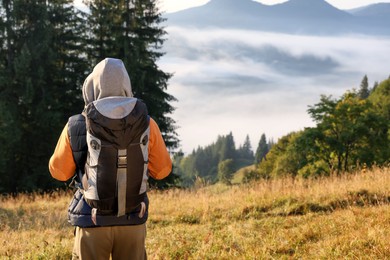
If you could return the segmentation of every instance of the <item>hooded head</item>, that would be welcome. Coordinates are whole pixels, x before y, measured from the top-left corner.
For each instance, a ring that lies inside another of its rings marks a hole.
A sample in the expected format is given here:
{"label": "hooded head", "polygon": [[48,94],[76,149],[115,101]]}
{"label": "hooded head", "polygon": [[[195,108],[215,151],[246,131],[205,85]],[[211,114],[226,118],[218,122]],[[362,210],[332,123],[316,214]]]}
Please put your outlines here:
{"label": "hooded head", "polygon": [[84,101],[86,106],[93,101],[101,99],[107,97],[118,96],[129,97],[133,97],[130,79],[128,74],[122,61],[118,59],[110,58],[106,58],[97,64],[94,68],[92,72],[86,79],[83,85],[83,89],[82,89]]}

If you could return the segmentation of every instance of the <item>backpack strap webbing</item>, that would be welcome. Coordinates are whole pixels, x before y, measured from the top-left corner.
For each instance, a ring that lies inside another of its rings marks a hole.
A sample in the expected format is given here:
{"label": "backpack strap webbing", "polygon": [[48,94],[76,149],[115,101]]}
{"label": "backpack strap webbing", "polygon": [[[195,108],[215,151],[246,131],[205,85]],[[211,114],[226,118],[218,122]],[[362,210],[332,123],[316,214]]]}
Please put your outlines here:
{"label": "backpack strap webbing", "polygon": [[118,212],[117,216],[119,217],[125,215],[126,213],[126,200],[127,178],[127,149],[118,149],[118,156],[117,177],[117,181],[118,203]]}

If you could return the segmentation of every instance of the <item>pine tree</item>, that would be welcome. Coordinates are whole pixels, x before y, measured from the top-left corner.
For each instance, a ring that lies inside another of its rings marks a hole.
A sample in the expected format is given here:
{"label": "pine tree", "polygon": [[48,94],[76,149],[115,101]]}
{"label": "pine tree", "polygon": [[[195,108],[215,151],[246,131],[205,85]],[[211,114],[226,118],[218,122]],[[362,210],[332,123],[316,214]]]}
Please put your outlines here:
{"label": "pine tree", "polygon": [[37,145],[35,140],[39,132],[42,114],[41,100],[45,97],[45,84],[44,79],[46,62],[43,58],[50,58],[50,54],[48,49],[49,35],[46,22],[47,16],[45,5],[41,3],[21,1],[7,1],[2,3],[5,5],[7,21],[6,29],[8,38],[7,42],[12,43],[6,45],[8,56],[8,62],[4,65],[7,71],[6,80],[1,82],[5,93],[2,93],[2,108],[11,108],[8,113],[8,120],[11,119],[11,122],[5,122],[5,126],[12,125],[12,128],[2,128],[6,132],[4,136],[11,135],[10,140],[6,140],[4,146],[7,161],[4,168],[2,174],[7,180],[3,187],[6,191],[17,192],[23,189],[29,190],[37,187],[37,171],[42,169],[40,164],[36,165],[37,158],[42,158],[42,152],[39,147],[46,145],[44,144]]}
{"label": "pine tree", "polygon": [[174,97],[166,92],[168,81],[171,75],[159,69],[156,63],[158,59],[162,57],[161,47],[164,41],[163,37],[166,33],[160,25],[163,20],[161,14],[156,6],[156,0],[86,0],[87,5],[91,11],[88,21],[91,31],[91,36],[89,42],[89,57],[96,63],[106,57],[113,57],[122,59],[130,75],[134,95],[145,102],[151,116],[158,124],[168,148],[172,150],[178,146],[179,142],[176,131],[175,121],[169,116],[174,110],[170,103],[177,100]]}
{"label": "pine tree", "polygon": [[247,135],[245,139],[244,143],[242,147],[242,153],[245,157],[244,158],[248,159],[252,159],[253,161],[253,154],[252,147],[250,141],[249,135]]}
{"label": "pine tree", "polygon": [[12,25],[14,23],[13,14],[13,7],[10,1],[2,0],[0,8],[1,15],[0,30],[0,43],[2,47],[0,50],[0,173],[2,177],[0,180],[0,192],[5,192],[11,181],[11,175],[6,173],[9,166],[12,162],[10,162],[11,156],[10,157],[12,147],[16,144],[20,134],[16,127],[16,120],[15,116],[17,109],[17,103],[15,99],[16,94],[13,91],[11,76],[13,69],[9,64],[13,62],[13,55],[12,44],[14,41],[14,35]]}
{"label": "pine tree", "polygon": [[90,66],[86,57],[85,57],[87,41],[86,40],[86,14],[74,8],[72,4],[74,0],[53,0],[48,3],[49,18],[51,35],[50,47],[53,53],[52,68],[47,79],[49,85],[52,86],[52,95],[55,96],[52,109],[61,111],[67,117],[76,113],[80,113],[83,109],[84,103],[82,95],[82,86]]}
{"label": "pine tree", "polygon": [[158,68],[156,61],[164,55],[160,50],[164,41],[163,37],[167,33],[161,28],[160,23],[164,21],[156,6],[156,0],[139,0],[134,2],[134,17],[132,30],[134,34],[133,44],[130,50],[131,56],[128,62],[134,88],[135,95],[139,98],[145,101],[148,106],[149,113],[157,122],[162,132],[165,141],[168,147],[172,149],[177,147],[179,142],[175,131],[176,129],[175,122],[169,115],[175,110],[169,103],[177,100],[174,97],[166,92],[168,84],[171,74],[165,72]]}
{"label": "pine tree", "polygon": [[250,140],[249,135],[247,135],[244,142],[242,146],[238,149],[237,154],[238,159],[240,159],[240,164],[243,164],[241,165],[246,166],[252,164],[254,160],[254,156]]}
{"label": "pine tree", "polygon": [[107,57],[117,57],[119,56],[117,44],[118,44],[118,32],[120,27],[121,17],[121,9],[123,7],[118,0],[86,0],[85,3],[88,7],[90,11],[87,22],[89,28],[88,41],[88,58],[91,63],[95,64]]}
{"label": "pine tree", "polygon": [[255,164],[259,164],[260,163],[264,160],[266,160],[266,156],[269,151],[269,147],[266,140],[266,135],[263,133],[261,136],[258,147],[257,148],[255,155]]}
{"label": "pine tree", "polygon": [[236,151],[234,139],[232,132],[230,132],[227,136],[222,139],[221,148],[220,146],[219,154],[220,156],[219,161],[223,161],[229,159],[236,159]]}
{"label": "pine tree", "polygon": [[369,96],[370,92],[369,87],[367,75],[366,74],[363,78],[361,83],[360,86],[358,93],[358,95],[361,99],[365,99]]}
{"label": "pine tree", "polygon": [[[66,39],[73,31],[73,25],[56,20],[61,16],[73,15],[73,9],[70,8],[72,1],[31,1],[15,0],[13,1],[2,1],[2,6],[5,13],[5,23],[1,35],[6,35],[0,65],[4,70],[0,82],[1,95],[0,100],[0,110],[2,121],[0,127],[1,152],[4,160],[1,164],[0,172],[3,178],[0,184],[0,190],[13,193],[26,190],[43,189],[49,188],[54,183],[47,169],[47,162],[60,132],[60,126],[65,123],[64,113],[75,110],[76,99],[72,92],[80,82],[75,81],[75,76],[85,73],[80,70],[80,53],[75,49],[69,49],[66,43],[80,43],[74,39]],[[75,66],[68,62],[73,59]],[[75,17],[68,18],[69,22]],[[81,111],[82,106],[76,109]]]}

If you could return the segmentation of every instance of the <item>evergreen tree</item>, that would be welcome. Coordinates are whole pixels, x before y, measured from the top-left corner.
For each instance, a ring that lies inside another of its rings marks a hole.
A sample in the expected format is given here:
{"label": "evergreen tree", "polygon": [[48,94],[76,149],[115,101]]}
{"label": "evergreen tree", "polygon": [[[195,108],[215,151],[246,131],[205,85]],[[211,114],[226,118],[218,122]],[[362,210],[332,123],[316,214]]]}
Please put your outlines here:
{"label": "evergreen tree", "polygon": [[358,93],[358,95],[361,99],[365,99],[369,96],[370,92],[369,87],[367,75],[366,74],[363,78],[361,83],[360,86]]}
{"label": "evergreen tree", "polygon": [[[239,168],[253,164],[253,153],[251,149],[249,137],[247,137],[243,146],[236,150],[233,136],[231,132],[225,136],[218,136],[217,141],[214,143],[203,148],[199,147],[186,157],[182,156],[174,156],[175,163],[180,168],[176,171],[179,172],[184,184],[189,185],[193,183],[197,177],[209,183],[214,183],[222,178],[220,174],[219,165],[222,162],[230,160],[229,165],[232,173]],[[250,156],[250,159],[242,157],[244,153],[246,157]]]}
{"label": "evergreen tree", "polygon": [[[70,24],[65,25],[62,20],[57,22],[59,15],[67,16],[73,14],[74,8],[70,8],[72,1],[29,1],[15,0],[13,1],[2,1],[2,7],[5,14],[2,18],[4,22],[1,35],[5,37],[0,65],[4,70],[1,76],[0,85],[1,92],[0,103],[1,122],[0,127],[0,133],[2,162],[0,172],[3,178],[0,184],[0,190],[13,193],[26,190],[46,189],[55,185],[47,170],[47,161],[55,144],[54,135],[58,138],[60,130],[60,123],[64,124],[66,120],[62,112],[66,106],[70,112],[73,108],[75,97],[71,92],[75,87],[74,77],[68,77],[65,70],[72,70],[79,67],[71,66],[64,57],[69,60],[80,55],[75,49],[69,50],[65,44],[67,40],[61,37],[74,31]],[[71,71],[78,74],[84,71]],[[57,35],[61,30],[64,35]],[[60,52],[64,56],[57,56]],[[78,107],[79,112],[83,107]]]}
{"label": "evergreen tree", "polygon": [[142,99],[148,107],[149,113],[159,126],[168,148],[172,150],[178,147],[179,142],[176,131],[175,121],[169,116],[174,110],[170,103],[177,100],[174,97],[166,92],[168,81],[171,75],[159,69],[156,63],[158,59],[162,57],[161,47],[164,41],[164,36],[166,33],[160,25],[163,19],[156,5],[156,0],[87,0],[85,1],[91,12],[88,21],[91,31],[89,42],[89,57],[95,63],[107,57],[113,57],[122,59],[129,73],[131,79],[132,87],[135,97]]}
{"label": "evergreen tree", "polygon": [[8,188],[11,183],[11,175],[6,173],[12,168],[9,168],[13,163],[9,161],[14,159],[11,155],[11,149],[16,146],[20,137],[20,133],[18,129],[15,115],[17,110],[17,101],[15,97],[17,95],[13,90],[12,77],[13,67],[8,65],[13,63],[13,43],[15,40],[14,32],[12,26],[14,23],[13,10],[13,6],[9,0],[2,0],[0,8],[1,18],[0,27],[0,43],[2,47],[0,50],[0,173],[2,177],[0,180],[0,192],[8,191]]}
{"label": "evergreen tree", "polygon": [[90,12],[87,19],[87,23],[89,28],[88,48],[88,58],[91,64],[95,64],[107,57],[119,57],[118,45],[119,43],[118,34],[121,27],[121,14],[123,11],[124,6],[120,4],[120,0],[86,0],[85,3],[88,7]]}
{"label": "evergreen tree", "polygon": [[269,147],[266,140],[266,135],[263,133],[261,136],[257,149],[255,155],[255,164],[258,164],[264,160],[266,160],[266,156],[269,151]]}
{"label": "evergreen tree", "polygon": [[234,159],[236,168],[238,169],[249,165],[253,164],[254,160],[254,156],[250,140],[249,135],[247,135],[242,146],[241,145],[237,151],[236,150],[236,155]]}
{"label": "evergreen tree", "polygon": [[234,139],[232,132],[230,132],[226,137],[222,138],[221,148],[220,148],[219,152],[220,156],[219,161],[223,161],[229,159],[235,159],[236,157],[236,151]]}
{"label": "evergreen tree", "polygon": [[179,142],[177,136],[175,122],[169,115],[175,110],[169,103],[177,100],[174,97],[166,92],[168,81],[172,75],[159,69],[156,63],[158,59],[162,57],[161,47],[164,41],[163,37],[166,33],[162,28],[160,24],[164,21],[156,5],[157,0],[139,0],[134,2],[134,16],[132,32],[134,33],[134,38],[130,50],[131,56],[125,56],[131,59],[127,61],[130,68],[135,95],[139,98],[145,101],[148,106],[149,113],[157,122],[162,132],[163,136],[168,148],[173,149],[177,147]]}
{"label": "evergreen tree", "polygon": [[253,162],[254,157],[250,140],[249,135],[247,135],[243,144],[243,145],[240,150],[241,157],[245,159],[252,160]]}

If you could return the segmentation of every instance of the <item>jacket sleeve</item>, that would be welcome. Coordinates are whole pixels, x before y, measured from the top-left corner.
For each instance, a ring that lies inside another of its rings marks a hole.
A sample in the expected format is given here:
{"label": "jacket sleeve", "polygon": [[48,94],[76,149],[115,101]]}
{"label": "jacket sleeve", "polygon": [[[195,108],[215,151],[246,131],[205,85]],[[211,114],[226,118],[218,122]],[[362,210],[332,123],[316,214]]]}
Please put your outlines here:
{"label": "jacket sleeve", "polygon": [[162,137],[161,133],[157,124],[151,117],[150,120],[150,132],[149,147],[148,151],[149,155],[149,164],[148,162],[149,175],[153,178],[159,180],[164,178],[168,176],[172,169],[172,162],[164,141]]}
{"label": "jacket sleeve", "polygon": [[60,136],[53,154],[50,159],[49,164],[49,170],[53,178],[54,178],[60,181],[66,181],[74,175],[76,168],[69,140],[68,131],[68,124],[66,124]]}

